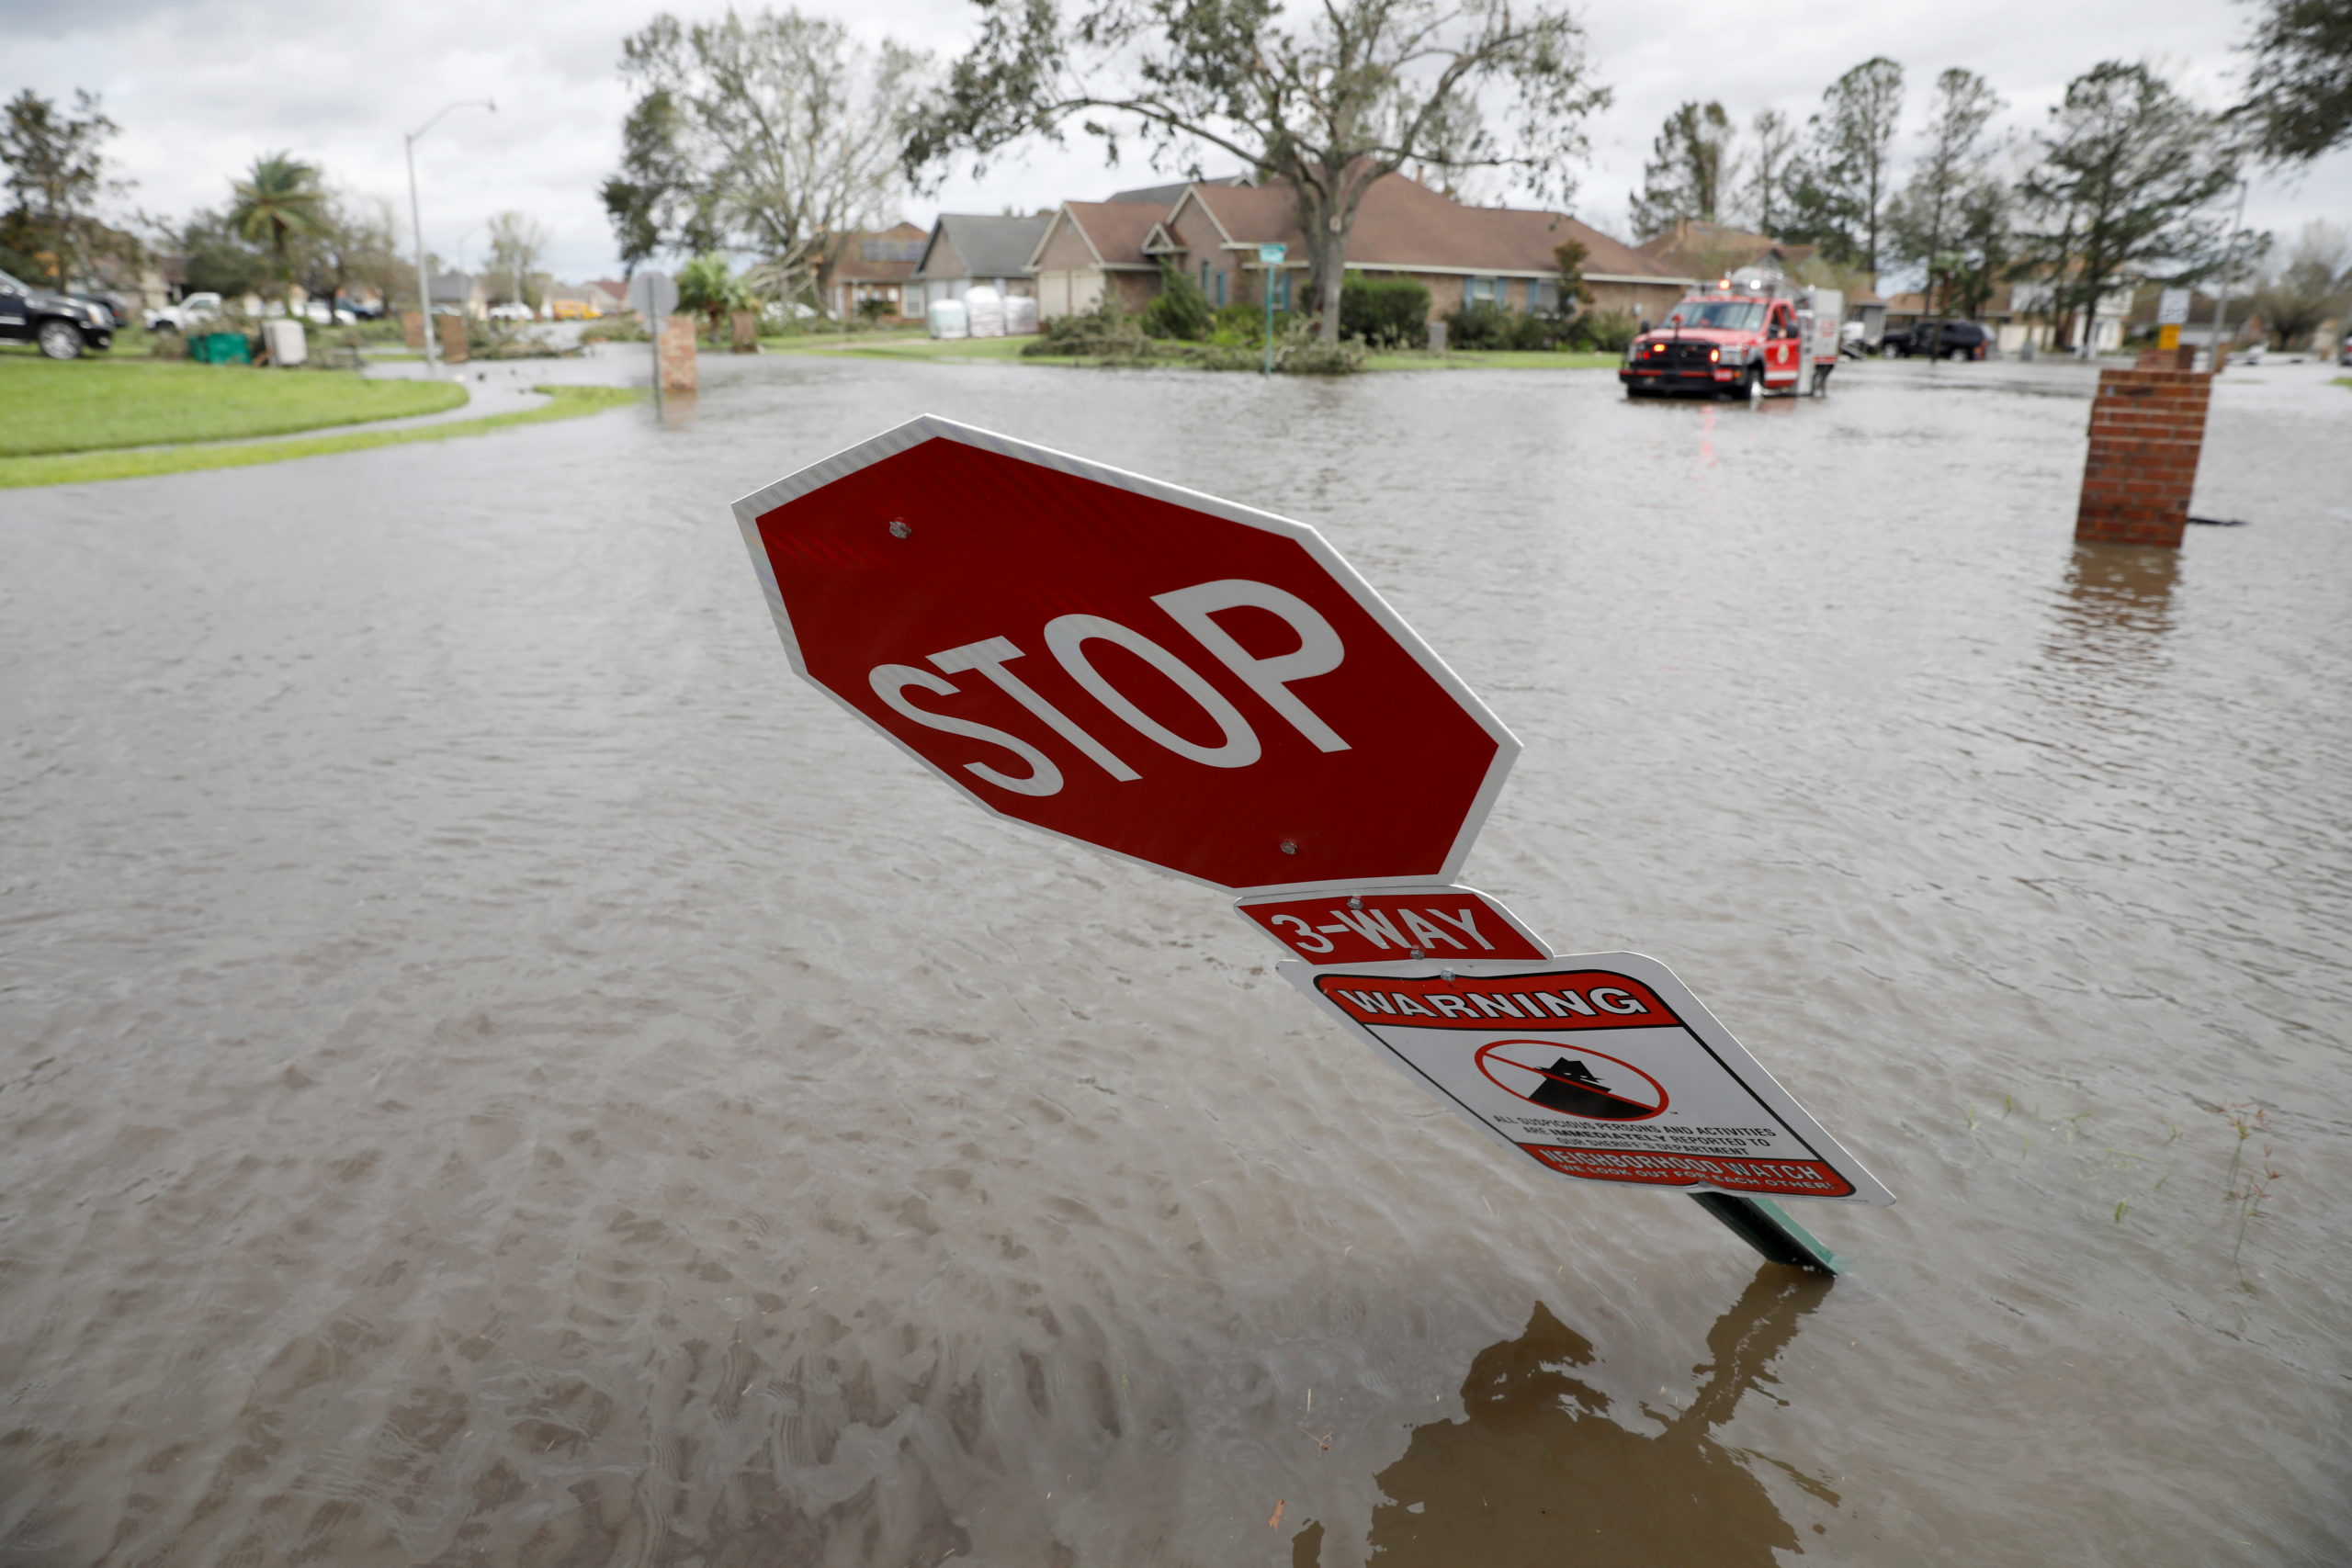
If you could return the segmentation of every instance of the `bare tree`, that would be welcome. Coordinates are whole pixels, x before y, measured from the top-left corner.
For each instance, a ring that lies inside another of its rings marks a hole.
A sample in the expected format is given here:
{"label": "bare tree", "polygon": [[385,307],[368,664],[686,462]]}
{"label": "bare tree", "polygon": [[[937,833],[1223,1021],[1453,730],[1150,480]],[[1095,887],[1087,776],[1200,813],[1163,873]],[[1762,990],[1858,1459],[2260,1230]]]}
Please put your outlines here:
{"label": "bare tree", "polygon": [[1645,167],[1644,187],[1631,198],[1631,219],[1636,236],[1645,239],[1665,231],[1681,220],[1715,220],[1724,203],[1732,158],[1729,149],[1734,129],[1720,102],[1697,103],[1686,102],[1668,115],[1654,142],[1652,159]]}
{"label": "bare tree", "polygon": [[2338,316],[2352,300],[2352,238],[2343,227],[2320,220],[2306,224],[2284,263],[2270,270],[2252,294],[2252,308],[2282,349],[2292,347],[2332,317]]}
{"label": "bare tree", "polygon": [[1082,0],[1083,11],[1065,17],[1057,0],[978,0],[981,30],[908,143],[909,167],[927,171],[961,151],[979,161],[1029,136],[1056,137],[1072,118],[1108,144],[1114,161],[1130,139],[1197,172],[1200,152],[1216,153],[1289,186],[1306,248],[1323,341],[1338,342],[1341,285],[1354,222],[1364,193],[1379,179],[1414,163],[1453,176],[1472,170],[1508,171],[1541,197],[1566,202],[1585,146],[1584,121],[1608,96],[1590,81],[1582,30],[1564,6],[1513,6],[1502,0],[1338,0],[1284,14],[1266,0]]}
{"label": "bare tree", "polygon": [[507,210],[495,215],[489,222],[491,254],[489,267],[491,275],[507,279],[509,299],[537,310],[533,279],[548,245],[548,235],[543,225],[518,210]]}
{"label": "bare tree", "polygon": [[632,266],[659,249],[696,252],[726,247],[752,250],[764,259],[763,273],[820,299],[842,234],[875,223],[898,186],[910,113],[928,70],[928,56],[889,41],[869,49],[840,21],[764,10],[689,26],[666,14],[626,42],[622,71],[641,94],[627,126],[625,168],[605,186],[606,205]]}
{"label": "bare tree", "polygon": [[1749,135],[1752,150],[1743,161],[1739,175],[1744,183],[1744,195],[1734,204],[1745,220],[1754,223],[1758,231],[1769,236],[1776,235],[1776,225],[1788,216],[1790,189],[1798,155],[1798,135],[1785,115],[1768,108],[1758,113],[1752,120]]}

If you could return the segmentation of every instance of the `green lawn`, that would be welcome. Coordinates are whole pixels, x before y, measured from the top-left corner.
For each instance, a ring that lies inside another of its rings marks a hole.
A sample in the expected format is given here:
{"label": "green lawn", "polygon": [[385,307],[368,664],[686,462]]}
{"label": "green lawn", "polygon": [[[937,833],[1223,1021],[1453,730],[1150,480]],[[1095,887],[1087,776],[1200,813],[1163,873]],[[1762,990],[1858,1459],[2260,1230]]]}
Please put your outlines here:
{"label": "green lawn", "polygon": [[269,435],[434,412],[463,404],[467,395],[462,386],[445,382],[363,380],[356,372],[259,369],[99,355],[59,362],[27,354],[0,354],[0,459],[154,445]]}
{"label": "green lawn", "polygon": [[[379,431],[356,431],[311,438],[236,444],[0,457],[0,489],[74,483],[255,465],[389,446],[483,434],[514,427],[580,416],[638,400],[644,394],[629,389],[586,386],[544,386],[532,389],[550,395],[552,402],[541,408],[473,419]],[[302,377],[300,372],[286,372],[288,380]]]}

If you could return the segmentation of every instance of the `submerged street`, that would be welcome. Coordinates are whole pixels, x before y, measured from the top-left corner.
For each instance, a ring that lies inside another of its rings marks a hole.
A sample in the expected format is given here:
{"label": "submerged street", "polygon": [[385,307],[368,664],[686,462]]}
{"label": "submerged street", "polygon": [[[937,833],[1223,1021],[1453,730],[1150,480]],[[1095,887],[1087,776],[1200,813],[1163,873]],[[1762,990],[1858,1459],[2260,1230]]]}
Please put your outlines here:
{"label": "submerged street", "polygon": [[[0,1020],[0,1563],[1323,1564],[2324,1564],[2352,1553],[2343,1390],[2352,1369],[2352,1269],[2335,1195],[2352,1180],[2352,614],[2351,395],[2323,365],[2234,367],[2217,383],[2194,511],[2246,526],[2194,528],[2177,554],[2072,543],[2093,371],[2066,362],[1846,366],[1825,400],[1628,403],[1608,372],[1425,372],[1331,380],[792,355],[703,356],[700,397],[481,439],[9,496],[0,525],[0,856],[8,889]],[[1569,1182],[1508,1161],[1275,977],[1277,949],[1213,893],[985,816],[791,674],[727,507],[737,496],[923,412],[974,423],[1317,526],[1525,745],[1465,874],[1568,953],[1631,950],[1667,963],[1901,1202],[1790,1207],[1851,1269],[1833,1285],[1767,1266],[1684,1195]],[[642,381],[642,350],[523,374]]]}

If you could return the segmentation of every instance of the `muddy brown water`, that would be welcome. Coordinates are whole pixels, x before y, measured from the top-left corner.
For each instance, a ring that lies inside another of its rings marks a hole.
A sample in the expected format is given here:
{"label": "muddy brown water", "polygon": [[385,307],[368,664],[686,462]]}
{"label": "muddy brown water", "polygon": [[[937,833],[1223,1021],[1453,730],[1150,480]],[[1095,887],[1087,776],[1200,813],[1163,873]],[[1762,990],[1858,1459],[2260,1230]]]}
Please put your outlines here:
{"label": "muddy brown water", "polygon": [[[2252,520],[2162,556],[2071,545],[2087,381],[2072,366],[1857,367],[1827,403],[1629,407],[1605,374],[1430,374],[1332,383],[781,358],[707,363],[700,400],[470,442],[0,498],[0,1562],[11,1564],[2326,1564],[2352,1557],[2352,1266],[2341,1195],[2352,1179],[2352,396],[2310,367],[2267,366],[2221,388],[2199,509]],[[984,817],[788,674],[725,503],[815,457],[929,410],[1315,523],[1515,728],[1528,748],[1465,874],[1571,952],[1629,948],[1664,958],[1904,1200],[1894,1211],[1803,1207],[1853,1272],[1828,1288],[1768,1269],[1684,1197],[1581,1186],[1511,1167],[1272,976],[1272,949],[1212,894]]]}

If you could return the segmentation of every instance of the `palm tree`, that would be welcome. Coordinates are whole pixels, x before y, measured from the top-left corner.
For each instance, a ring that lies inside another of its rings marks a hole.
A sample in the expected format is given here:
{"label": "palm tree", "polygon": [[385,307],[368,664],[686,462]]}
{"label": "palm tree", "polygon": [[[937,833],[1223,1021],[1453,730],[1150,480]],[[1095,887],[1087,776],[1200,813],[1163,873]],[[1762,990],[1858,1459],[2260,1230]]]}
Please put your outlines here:
{"label": "palm tree", "polygon": [[288,254],[289,241],[319,234],[323,227],[325,194],[319,183],[320,169],[294,158],[288,152],[258,156],[247,179],[232,182],[235,197],[228,217],[232,229],[248,241],[266,244],[275,258],[282,296],[290,288],[291,263]]}

